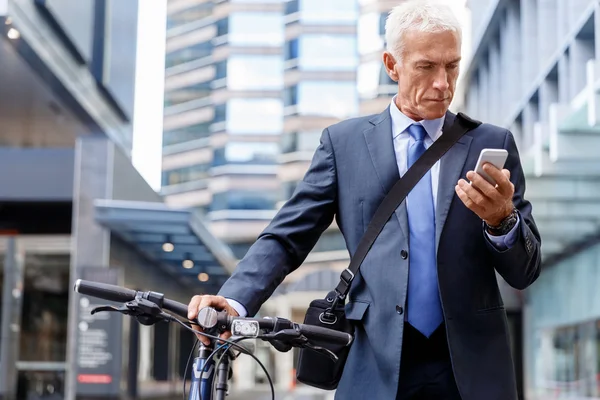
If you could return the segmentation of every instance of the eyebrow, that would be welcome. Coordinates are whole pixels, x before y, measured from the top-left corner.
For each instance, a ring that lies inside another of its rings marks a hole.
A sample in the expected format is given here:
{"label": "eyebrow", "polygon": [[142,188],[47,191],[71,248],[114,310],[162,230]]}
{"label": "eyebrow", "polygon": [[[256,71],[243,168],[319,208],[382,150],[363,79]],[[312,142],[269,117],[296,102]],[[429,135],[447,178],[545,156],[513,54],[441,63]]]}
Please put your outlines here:
{"label": "eyebrow", "polygon": [[[437,62],[432,60],[426,59],[420,59],[415,62],[418,64],[432,64],[436,65],[440,63]],[[450,64],[458,63],[461,61],[462,57],[459,57],[455,59],[447,63]]]}

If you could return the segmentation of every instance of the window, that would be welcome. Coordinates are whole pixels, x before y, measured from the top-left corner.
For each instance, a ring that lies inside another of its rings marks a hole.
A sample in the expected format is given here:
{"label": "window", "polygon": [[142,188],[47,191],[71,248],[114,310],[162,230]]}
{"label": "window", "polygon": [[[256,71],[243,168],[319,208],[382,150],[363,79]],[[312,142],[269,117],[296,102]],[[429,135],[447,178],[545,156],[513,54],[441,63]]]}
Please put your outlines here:
{"label": "window", "polygon": [[219,37],[225,35],[229,33],[229,20],[226,18],[218,20],[215,24],[217,29],[216,37]]}
{"label": "window", "polygon": [[299,1],[301,0],[290,0],[285,2],[285,14],[287,15],[295,13],[299,11]]}
{"label": "window", "polygon": [[300,0],[300,4],[301,18],[302,22],[307,22],[315,24],[323,23],[324,24],[337,24],[346,22],[349,24],[354,24],[358,15],[358,9],[355,1],[345,0]]}
{"label": "window", "polygon": [[355,115],[358,111],[358,97],[356,87],[354,81],[349,82],[343,81],[335,82],[337,81],[303,81],[298,86],[298,95],[297,110],[300,115],[329,116],[339,118],[343,118]]}
{"label": "window", "polygon": [[283,128],[283,104],[281,99],[271,99],[267,98],[259,99],[247,99],[240,98],[229,100],[227,104],[227,116],[226,129],[228,133],[237,134],[280,134]]}
{"label": "window", "polygon": [[210,136],[210,123],[202,123],[175,130],[169,131],[164,132],[163,137],[163,146],[173,145],[190,141],[198,139],[205,138]]}
{"label": "window", "polygon": [[359,54],[367,54],[382,50],[384,47],[384,39],[382,38],[383,32],[381,32],[381,23],[385,24],[385,15],[377,13],[369,13],[361,16],[358,20],[357,28],[358,46],[358,50]]}
{"label": "window", "polygon": [[286,87],[283,93],[284,101],[284,106],[288,106],[295,105],[298,103],[298,96],[297,98],[298,93],[297,88],[299,88],[295,85],[296,86]]}
{"label": "window", "polygon": [[249,249],[254,243],[255,242],[240,242],[238,243],[230,243],[229,246],[236,259],[242,259],[246,254]]}
{"label": "window", "polygon": [[66,339],[68,299],[70,294],[69,275],[70,255],[66,254],[57,255],[49,254],[26,254],[25,259],[24,288],[23,295],[22,322],[20,340],[20,360],[48,362],[65,361],[66,357]]}
{"label": "window", "polygon": [[357,72],[357,86],[359,94],[362,99],[373,98],[392,95],[396,93],[398,84],[389,77],[383,64],[381,61],[372,61],[361,65],[360,65]]}
{"label": "window", "polygon": [[327,231],[323,233],[315,245],[312,251],[315,252],[333,251],[346,250],[346,244],[343,236],[341,232],[336,230],[337,231]]}
{"label": "window", "polygon": [[247,12],[241,13],[232,13],[229,18],[229,36],[228,40],[231,45],[238,46],[262,46],[275,47],[283,45],[284,30],[283,17],[281,13]]}
{"label": "window", "polygon": [[277,90],[282,88],[283,84],[283,59],[279,56],[257,55],[247,55],[245,56],[233,56],[229,58],[227,68],[227,85],[230,90]]}
{"label": "window", "polygon": [[215,148],[214,153],[213,166],[219,166],[227,164],[267,165],[273,165],[277,164],[277,156],[279,153],[279,145],[276,143],[254,142],[231,142],[222,148]]}
{"label": "window", "polygon": [[179,184],[187,182],[200,180],[208,177],[209,164],[199,164],[193,166],[180,168],[166,171],[162,171],[162,184],[166,186]]}
{"label": "window", "polygon": [[188,62],[206,57],[211,55],[212,48],[212,44],[209,42],[205,42],[203,43],[199,43],[193,46],[188,47],[180,49],[166,55],[166,61],[165,63],[167,68],[173,67],[177,65],[183,64]]}
{"label": "window", "polygon": [[301,69],[308,70],[355,70],[358,64],[358,58],[356,50],[356,40],[354,36],[348,35],[311,34],[302,36],[299,43],[299,65]]}
{"label": "window", "polygon": [[207,2],[190,7],[169,15],[167,19],[167,29],[168,29],[185,24],[189,22],[194,22],[202,19],[211,15],[212,12],[211,7],[211,3]]}
{"label": "window", "polygon": [[204,82],[183,87],[178,89],[167,91],[165,92],[164,103],[165,107],[167,107],[194,100],[209,97],[211,92],[210,82]]}
{"label": "window", "polygon": [[299,43],[298,38],[296,38],[286,42],[285,47],[285,61],[295,59],[299,57]]}
{"label": "window", "polygon": [[270,210],[275,209],[275,205],[279,198],[278,192],[276,191],[263,190],[259,191],[245,190],[230,190],[226,192],[214,193],[211,205],[211,211],[230,210]]}
{"label": "window", "polygon": [[322,131],[316,131],[296,132],[282,135],[282,153],[305,152],[314,152],[319,144]]}

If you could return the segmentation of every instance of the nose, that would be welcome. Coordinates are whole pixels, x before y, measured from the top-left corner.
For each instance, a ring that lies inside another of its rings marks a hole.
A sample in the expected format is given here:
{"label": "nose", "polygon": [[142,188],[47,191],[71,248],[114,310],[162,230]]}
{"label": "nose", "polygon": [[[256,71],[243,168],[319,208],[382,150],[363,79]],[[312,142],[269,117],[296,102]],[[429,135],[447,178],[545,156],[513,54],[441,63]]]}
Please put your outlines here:
{"label": "nose", "polygon": [[444,68],[440,68],[434,80],[433,87],[438,90],[445,92],[449,87],[448,76],[447,72]]}

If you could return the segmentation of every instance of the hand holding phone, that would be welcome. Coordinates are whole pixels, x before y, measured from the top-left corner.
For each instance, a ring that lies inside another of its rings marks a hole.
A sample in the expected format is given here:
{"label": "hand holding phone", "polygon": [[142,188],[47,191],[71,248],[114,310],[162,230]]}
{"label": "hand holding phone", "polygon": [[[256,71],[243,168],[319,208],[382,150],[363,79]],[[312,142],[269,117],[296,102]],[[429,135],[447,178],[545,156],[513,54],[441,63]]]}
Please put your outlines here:
{"label": "hand holding phone", "polygon": [[485,163],[489,163],[493,165],[500,170],[502,170],[507,159],[508,155],[507,150],[503,149],[493,149],[485,148],[481,152],[474,171],[481,176],[492,185],[495,186],[496,184],[495,180],[491,177],[484,171],[483,166]]}

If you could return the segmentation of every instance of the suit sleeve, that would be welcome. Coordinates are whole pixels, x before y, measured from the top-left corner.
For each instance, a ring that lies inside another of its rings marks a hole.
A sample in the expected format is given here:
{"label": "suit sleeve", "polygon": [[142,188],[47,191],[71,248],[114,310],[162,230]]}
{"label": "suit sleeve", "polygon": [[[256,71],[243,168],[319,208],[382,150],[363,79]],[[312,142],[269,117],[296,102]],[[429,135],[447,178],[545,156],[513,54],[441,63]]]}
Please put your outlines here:
{"label": "suit sleeve", "polygon": [[313,157],[311,164],[302,181],[300,181],[295,192],[280,210],[272,221],[253,244],[232,275],[220,289],[219,295],[236,301],[245,307],[249,316],[255,315],[261,306],[272,294],[286,276],[301,265],[325,229],[332,223],[337,207],[337,183],[334,154],[328,129],[324,129],[319,145]]}
{"label": "suit sleeve", "polygon": [[532,206],[524,197],[526,187],[525,178],[522,168],[519,155],[513,135],[507,130],[504,147],[508,152],[508,158],[504,167],[509,170],[511,175],[511,180],[515,188],[513,202],[519,214],[519,224],[516,234],[514,245],[507,249],[502,250],[493,245],[488,236],[484,235],[495,268],[508,284],[517,289],[522,290],[526,288],[534,282],[540,274],[541,264],[541,238],[532,215]]}

